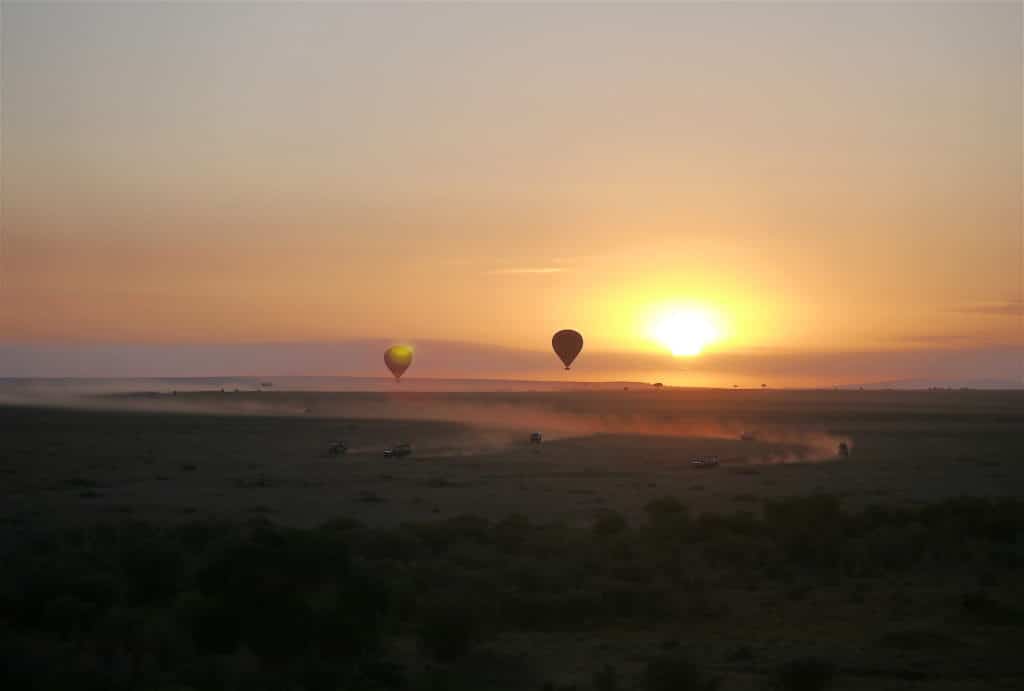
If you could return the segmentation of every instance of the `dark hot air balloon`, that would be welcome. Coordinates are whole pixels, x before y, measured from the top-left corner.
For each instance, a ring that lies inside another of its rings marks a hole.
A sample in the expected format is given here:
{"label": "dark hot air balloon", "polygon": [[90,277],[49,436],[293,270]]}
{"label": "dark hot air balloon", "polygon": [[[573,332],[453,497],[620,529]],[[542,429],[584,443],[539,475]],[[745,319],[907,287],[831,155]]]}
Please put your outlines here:
{"label": "dark hot air balloon", "polygon": [[571,364],[581,351],[583,346],[583,337],[576,331],[567,329],[559,331],[552,336],[552,346],[555,352],[564,364],[566,370],[569,370]]}
{"label": "dark hot air balloon", "polygon": [[384,358],[385,363],[391,372],[397,382],[412,363],[413,354],[413,350],[410,346],[402,345],[393,345],[385,351]]}

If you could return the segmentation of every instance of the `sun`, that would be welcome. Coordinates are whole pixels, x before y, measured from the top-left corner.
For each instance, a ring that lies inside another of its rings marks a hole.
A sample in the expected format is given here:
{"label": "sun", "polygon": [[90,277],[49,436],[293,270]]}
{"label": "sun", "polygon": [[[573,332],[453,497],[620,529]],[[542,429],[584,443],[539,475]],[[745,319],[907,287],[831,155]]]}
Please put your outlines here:
{"label": "sun", "polygon": [[651,329],[651,336],[670,350],[673,356],[684,356],[691,357],[699,355],[706,346],[719,338],[719,331],[710,315],[700,310],[687,309],[673,311],[663,315],[655,321]]}

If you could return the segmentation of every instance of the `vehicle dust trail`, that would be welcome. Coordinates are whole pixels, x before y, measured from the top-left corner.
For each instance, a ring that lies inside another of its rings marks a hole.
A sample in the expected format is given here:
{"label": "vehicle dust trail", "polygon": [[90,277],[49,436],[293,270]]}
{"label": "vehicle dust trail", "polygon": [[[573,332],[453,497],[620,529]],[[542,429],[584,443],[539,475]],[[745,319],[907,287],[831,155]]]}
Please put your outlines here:
{"label": "vehicle dust trail", "polygon": [[724,419],[686,415],[655,419],[654,415],[641,413],[592,413],[563,411],[538,402],[500,403],[477,400],[471,403],[434,400],[427,402],[419,400],[386,399],[360,402],[358,406],[339,401],[317,407],[316,414],[352,418],[455,422],[475,430],[453,448],[464,454],[467,446],[480,447],[474,453],[497,450],[521,440],[531,431],[541,431],[547,441],[598,436],[651,436],[671,438],[738,440],[753,429],[756,449],[747,455],[746,461],[762,463],[806,462],[835,459],[840,442],[852,448],[852,439],[832,434],[815,425],[759,424],[744,418]]}
{"label": "vehicle dust trail", "polygon": [[[546,442],[606,435],[725,440],[739,440],[741,435],[753,433],[755,439],[743,460],[755,463],[808,462],[835,459],[840,442],[852,448],[851,439],[831,434],[813,422],[803,425],[773,423],[767,424],[739,416],[732,418],[715,418],[689,414],[666,415],[647,412],[586,412],[559,410],[556,403],[525,400],[517,403],[487,401],[485,396],[475,397],[473,401],[451,401],[441,397],[387,397],[351,400],[346,397],[305,399],[300,395],[278,398],[263,394],[227,399],[226,408],[219,402],[202,400],[200,406],[210,413],[310,415],[332,418],[445,422],[461,424],[467,430],[431,451],[431,455],[468,456],[500,451],[519,442],[532,431],[542,431]],[[192,396],[180,396],[176,406],[191,408]]]}
{"label": "vehicle dust trail", "polygon": [[22,389],[16,396],[6,395],[0,402],[34,405],[55,405],[87,409],[225,415],[309,416],[319,418],[368,419],[457,423],[465,429],[448,439],[419,447],[424,455],[468,456],[500,451],[515,444],[531,431],[542,431],[546,442],[598,436],[643,436],[719,440],[739,440],[745,433],[754,435],[749,451],[742,454],[743,461],[757,463],[807,462],[836,459],[840,443],[853,447],[851,439],[830,433],[817,424],[766,423],[745,415],[711,417],[687,412],[644,411],[640,400],[637,412],[579,411],[559,409],[560,399],[510,401],[487,401],[487,394],[477,394],[470,400],[449,400],[446,394],[409,396],[250,392],[186,391],[178,393],[100,393],[96,395],[51,387],[41,390]]}

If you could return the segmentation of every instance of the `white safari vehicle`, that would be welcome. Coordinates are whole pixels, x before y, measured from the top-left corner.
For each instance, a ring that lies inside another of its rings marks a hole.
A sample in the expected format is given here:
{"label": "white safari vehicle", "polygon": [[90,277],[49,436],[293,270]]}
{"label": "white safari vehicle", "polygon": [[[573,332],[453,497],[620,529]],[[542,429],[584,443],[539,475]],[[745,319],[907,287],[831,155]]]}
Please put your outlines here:
{"label": "white safari vehicle", "polygon": [[697,456],[690,461],[691,465],[697,468],[711,468],[719,465],[719,460],[718,456],[710,455],[703,456]]}
{"label": "white safari vehicle", "polygon": [[410,444],[406,443],[399,443],[392,447],[386,448],[384,451],[384,456],[389,457],[402,457],[410,455],[412,452],[412,448]]}

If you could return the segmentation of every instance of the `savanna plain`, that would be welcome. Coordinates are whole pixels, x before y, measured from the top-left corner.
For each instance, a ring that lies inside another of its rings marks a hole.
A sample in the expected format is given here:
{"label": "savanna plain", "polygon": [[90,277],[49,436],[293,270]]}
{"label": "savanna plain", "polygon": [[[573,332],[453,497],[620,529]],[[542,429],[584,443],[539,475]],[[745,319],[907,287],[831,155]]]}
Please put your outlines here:
{"label": "savanna plain", "polygon": [[[0,680],[10,689],[171,689],[673,691],[693,689],[1024,689],[1020,656],[1024,630],[1024,392],[703,390],[628,386],[589,390],[447,393],[411,392],[185,391],[106,395],[53,405],[7,403],[0,407]],[[399,442],[412,445],[408,457],[383,455]],[[720,464],[701,468],[690,461],[710,455]]]}

